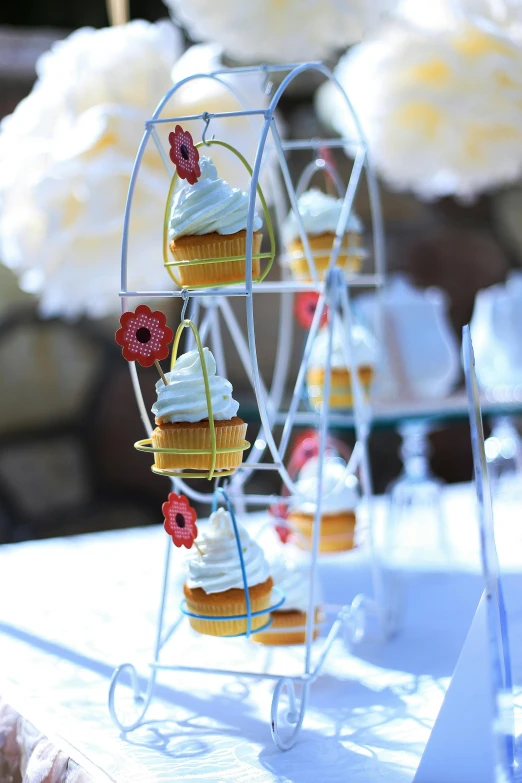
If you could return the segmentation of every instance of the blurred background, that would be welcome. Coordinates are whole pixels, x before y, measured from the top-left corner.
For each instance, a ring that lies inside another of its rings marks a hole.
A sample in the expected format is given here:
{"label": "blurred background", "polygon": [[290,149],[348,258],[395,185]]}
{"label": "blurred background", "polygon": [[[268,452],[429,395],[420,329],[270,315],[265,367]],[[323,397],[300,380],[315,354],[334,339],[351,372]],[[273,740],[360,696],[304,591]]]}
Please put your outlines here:
{"label": "blurred background", "polygon": [[[507,0],[436,1],[419,13],[418,3],[387,0],[330,0],[274,3],[263,0],[138,0],[113,4],[109,15],[104,2],[68,3],[63,0],[4,0],[0,14],[0,223],[0,543],[159,522],[169,483],[150,474],[146,459],[131,447],[143,435],[126,364],[113,338],[119,316],[119,246],[126,190],[144,123],[170,85],[192,72],[228,65],[321,59],[334,69],[359,115],[380,180],[389,275],[400,274],[414,290],[389,302],[405,335],[416,334],[417,352],[436,355],[441,322],[449,329],[457,356],[462,326],[472,319],[478,292],[498,285],[474,315],[489,424],[505,427],[489,443],[489,457],[518,471],[517,417],[522,398],[522,366],[516,348],[520,333],[519,289],[503,285],[522,259],[522,49],[522,3]],[[405,447],[429,459],[433,476],[446,482],[469,481],[472,469],[467,418],[459,369],[444,390],[410,391],[411,413],[396,413],[397,390],[382,402],[370,443],[375,491],[384,492],[401,472]],[[285,94],[279,106],[281,131],[290,139],[335,134],[347,120],[339,101],[319,76],[304,78]],[[166,186],[152,164],[145,163],[142,220],[136,227],[136,251],[142,260],[137,281],[150,289],[163,284],[160,237]],[[260,365],[268,377],[272,369],[279,302],[274,296],[260,318]],[[178,96],[179,114],[211,110],[228,98],[205,83]],[[245,419],[256,424],[256,409],[238,360],[227,343],[228,372]],[[423,316],[414,319],[417,292],[429,312],[433,286],[438,290],[438,330],[433,339],[423,333]],[[252,159],[258,141],[252,129],[218,129]],[[292,372],[298,367],[306,331],[296,325]],[[355,208],[368,232],[371,224],[364,187]],[[295,181],[310,157],[296,152],[288,161]],[[333,161],[346,182],[351,168],[351,157],[336,153]],[[405,422],[422,422],[408,441]],[[345,429],[335,433],[350,445],[354,433]],[[415,350],[405,347],[415,377]],[[278,490],[262,476],[259,490]],[[144,379],[152,403],[154,377]],[[503,368],[494,363],[506,347]],[[235,185],[234,172],[219,171]],[[490,341],[502,320],[502,334]]]}

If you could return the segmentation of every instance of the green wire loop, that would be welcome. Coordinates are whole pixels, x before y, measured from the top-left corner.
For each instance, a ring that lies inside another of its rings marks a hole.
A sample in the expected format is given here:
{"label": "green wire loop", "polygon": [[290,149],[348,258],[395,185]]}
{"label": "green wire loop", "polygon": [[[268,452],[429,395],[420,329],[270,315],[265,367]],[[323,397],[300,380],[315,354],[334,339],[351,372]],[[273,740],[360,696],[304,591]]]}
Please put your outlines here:
{"label": "green wire loop", "polygon": [[[211,452],[211,462],[209,472],[207,477],[210,481],[214,474],[216,459],[216,437],[214,420],[208,375],[205,359],[204,351],[198,330],[193,322],[188,319],[184,319],[179,325],[176,331],[173,345],[171,361],[171,372],[174,367],[176,361],[180,338],[185,328],[190,328],[194,336],[198,351],[202,370],[205,392],[210,430]],[[191,453],[190,451],[184,453]]]}
{"label": "green wire loop", "polygon": [[[168,253],[168,227],[173,193],[178,177],[177,171],[175,172],[172,179],[168,193],[164,217],[163,232],[163,253],[164,265],[172,279],[180,288],[197,289],[210,287],[215,288],[237,284],[246,281],[242,280],[214,283],[209,286],[205,285],[183,286],[174,274],[173,267],[194,264],[207,264],[244,259],[233,257],[214,259],[204,259],[197,261],[184,262],[170,261]],[[266,278],[274,262],[276,245],[273,226],[267,204],[261,187],[258,182],[257,191],[263,210],[265,220],[268,230],[270,242],[270,254],[254,254],[253,258],[268,258],[269,260],[263,272],[257,277],[253,278],[253,282],[261,282]],[[224,141],[213,139],[206,142],[206,146],[215,145],[221,146],[230,151],[241,161],[251,178],[253,174],[252,168],[246,159],[236,148]],[[197,149],[204,145],[203,141],[196,144]]]}

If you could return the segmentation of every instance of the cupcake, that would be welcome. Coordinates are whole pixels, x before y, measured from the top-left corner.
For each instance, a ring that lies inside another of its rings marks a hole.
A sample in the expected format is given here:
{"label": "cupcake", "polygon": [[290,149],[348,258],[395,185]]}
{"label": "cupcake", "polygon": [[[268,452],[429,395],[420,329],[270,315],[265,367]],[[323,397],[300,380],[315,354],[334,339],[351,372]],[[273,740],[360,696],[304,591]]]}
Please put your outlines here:
{"label": "cupcake", "polygon": [[[321,525],[319,543],[319,552],[331,552],[348,550],[354,548],[354,534],[356,522],[356,507],[359,501],[359,490],[357,478],[352,474],[346,475],[346,463],[340,457],[325,457],[323,468],[321,515]],[[288,516],[288,521],[299,535],[295,538],[297,545],[305,549],[311,549],[313,527],[315,515],[318,472],[318,457],[313,457],[301,468],[296,485],[297,496]]]}
{"label": "cupcake", "polygon": [[[351,370],[347,362],[347,356],[350,349],[347,343],[345,328],[340,317],[334,316],[331,362],[330,407],[334,409],[343,409],[353,406],[353,397],[351,379]],[[306,374],[307,390],[310,403],[314,409],[321,410],[323,402],[323,393],[328,342],[328,324],[320,329],[314,341],[310,355]],[[355,361],[358,375],[366,397],[368,397],[375,370],[377,348],[375,339],[366,328],[355,323],[352,327],[352,343],[355,354]]]}
{"label": "cupcake", "polygon": [[[201,176],[193,185],[183,181],[175,191],[169,221],[169,246],[175,261],[189,263],[176,267],[181,286],[210,286],[223,283],[245,282],[246,231],[249,195],[237,188],[233,188],[218,176],[216,168],[209,157],[201,157],[199,161]],[[255,212],[253,224],[253,255],[260,253],[262,220]],[[252,278],[260,276],[260,259],[252,258]],[[237,261],[223,260],[232,257],[237,257]],[[210,262],[204,263],[204,259],[219,259]]]}
{"label": "cupcake", "polygon": [[[204,382],[200,356],[197,349],[179,356],[172,370],[166,374],[167,384],[161,379],[156,384],[157,400],[152,407],[156,425],[151,437],[153,448],[185,449],[190,450],[211,448],[210,428]],[[247,427],[243,420],[236,415],[240,405],[232,398],[233,388],[229,381],[216,375],[216,363],[212,353],[205,346],[203,353],[206,366],[210,390],[217,448],[236,448],[238,450],[216,455],[215,470],[234,469],[242,463],[242,449]],[[155,467],[165,470],[179,470],[187,468],[207,471],[211,465],[211,454],[181,454],[155,452]]]}
{"label": "cupcake", "polygon": [[[251,640],[268,645],[280,645],[301,644],[305,642],[310,583],[310,568],[309,563],[291,556],[281,554],[277,558],[270,562],[270,570],[275,586],[281,589],[285,597],[285,602],[282,608],[271,613],[272,623],[270,627],[252,636]],[[318,624],[320,620],[320,614],[317,585],[316,584],[313,639],[315,640],[319,634]]]}
{"label": "cupcake", "polygon": [[[330,257],[335,238],[335,234],[342,209],[343,201],[313,188],[300,195],[298,207],[314,260],[319,279],[323,278],[330,261]],[[283,238],[288,254],[288,263],[295,278],[304,281],[310,281],[312,277],[299,233],[298,222],[295,215],[292,211],[286,219],[283,228]],[[349,272],[360,271],[362,256],[361,244],[362,224],[358,217],[352,212],[349,218],[336,265]]]}
{"label": "cupcake", "polygon": [[[247,619],[235,619],[219,620],[219,618],[246,614],[245,589],[233,524],[228,512],[223,509],[219,509],[210,516],[208,530],[197,539],[199,551],[191,550],[187,558],[188,577],[184,585],[184,593],[188,611],[203,618],[189,617],[192,628],[200,633],[215,636],[232,636],[245,633],[247,629]],[[271,604],[273,581],[262,549],[256,542],[252,541],[244,528],[238,526],[252,613],[268,610]],[[259,629],[270,621],[269,611],[251,619],[251,630]]]}

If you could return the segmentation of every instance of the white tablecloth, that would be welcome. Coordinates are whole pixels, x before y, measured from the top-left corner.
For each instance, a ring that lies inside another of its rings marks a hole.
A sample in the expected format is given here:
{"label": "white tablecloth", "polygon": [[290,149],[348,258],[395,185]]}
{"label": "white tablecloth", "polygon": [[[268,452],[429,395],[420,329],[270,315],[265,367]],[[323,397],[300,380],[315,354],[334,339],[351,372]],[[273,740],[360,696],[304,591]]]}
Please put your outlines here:
{"label": "white tablecloth", "polygon": [[[0,696],[94,778],[133,783],[183,780],[192,783],[313,783],[327,781],[411,783],[482,590],[473,497],[467,486],[448,489],[445,502],[452,557],[434,557],[424,562],[401,547],[402,556],[391,571],[403,598],[403,626],[399,635],[385,643],[373,636],[349,654],[339,639],[311,693],[311,701],[297,746],[283,754],[272,743],[269,726],[273,681],[249,681],[199,674],[164,673],[160,675],[158,695],[149,709],[146,725],[125,737],[112,725],[107,708],[108,684],[115,665],[130,660],[146,676],[151,655],[162,574],[165,534],[161,527],[27,543],[0,548]],[[273,651],[243,640],[220,640],[196,635],[184,624],[165,648],[164,659],[185,663],[209,662],[212,666],[298,672],[303,663],[301,647]],[[368,560],[364,551],[321,557],[320,572],[326,601],[346,601],[369,586]],[[509,593],[515,593],[521,580],[520,513],[518,506],[498,516],[498,543]],[[175,549],[169,613],[173,619],[178,611],[181,553]]]}

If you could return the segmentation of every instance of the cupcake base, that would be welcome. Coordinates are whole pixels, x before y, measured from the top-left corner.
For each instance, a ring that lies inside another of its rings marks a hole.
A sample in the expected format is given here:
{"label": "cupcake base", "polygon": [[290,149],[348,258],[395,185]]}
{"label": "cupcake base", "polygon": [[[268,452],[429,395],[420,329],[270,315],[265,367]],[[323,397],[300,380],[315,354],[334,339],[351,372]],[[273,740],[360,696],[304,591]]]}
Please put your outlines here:
{"label": "cupcake base", "polygon": [[[245,590],[234,588],[218,593],[207,594],[202,588],[189,588],[186,583],[183,589],[188,611],[205,617],[198,618],[189,617],[191,627],[201,634],[215,636],[233,636],[247,633],[247,619],[221,620],[216,618],[246,614]],[[252,613],[265,610],[270,608],[273,581],[270,576],[265,582],[248,588]],[[258,629],[265,625],[271,619],[268,612],[252,618],[251,623],[252,630]]]}
{"label": "cupcake base", "polygon": [[[198,236],[184,236],[171,241],[170,249],[175,260],[181,262],[191,262],[187,265],[172,267],[182,286],[211,286],[226,283],[245,282],[246,272],[246,229],[230,235],[222,235],[215,232]],[[253,232],[253,256],[260,253],[262,236],[261,232]],[[260,259],[252,258],[252,278],[260,277]],[[225,259],[238,256],[243,258],[233,261],[221,260],[204,263],[205,259]]]}
{"label": "cupcake base", "polygon": [[[331,252],[335,239],[335,234],[330,231],[319,235],[308,235],[308,240],[313,257],[315,266],[320,280],[322,280],[329,265]],[[360,248],[360,235],[353,233],[347,233],[344,238],[336,264],[337,267],[341,267],[345,272],[354,273],[360,271],[362,264]],[[295,238],[289,244],[289,266],[296,280],[310,282],[312,277],[306,257],[303,244],[299,238]]]}
{"label": "cupcake base", "polygon": [[[344,409],[353,407],[353,394],[350,371],[344,368],[332,368],[330,386],[330,407],[334,409]],[[309,401],[314,409],[321,410],[324,401],[323,392],[325,380],[325,368],[312,367],[307,370],[306,378]],[[368,399],[374,374],[373,368],[365,366],[360,366],[357,371],[366,399]]]}
{"label": "cupcake base", "polygon": [[[319,552],[324,553],[350,550],[355,547],[354,536],[356,521],[355,511],[347,511],[334,514],[322,514],[319,542]],[[288,517],[288,521],[299,533],[296,543],[300,548],[310,551],[312,547],[312,535],[314,520],[314,516],[296,511],[292,511]]]}
{"label": "cupcake base", "polygon": [[[211,449],[209,420],[205,419],[199,422],[163,423],[156,419],[157,426],[153,432],[151,438],[153,448],[198,449]],[[227,420],[214,420],[217,449],[226,448],[235,448],[239,450],[216,455],[215,469],[235,469],[242,463],[243,455],[241,448],[244,442],[247,426],[243,420],[237,417]],[[162,469],[184,469],[209,470],[211,465],[211,454],[193,454],[155,453],[155,467]]]}
{"label": "cupcake base", "polygon": [[[294,610],[285,611],[283,610],[278,610],[272,613],[272,625],[267,629],[251,636],[253,641],[267,645],[275,646],[301,644],[305,643],[306,639],[306,625],[307,613]],[[317,624],[320,620],[320,611],[315,609],[313,639],[316,640],[319,634],[319,630]]]}

